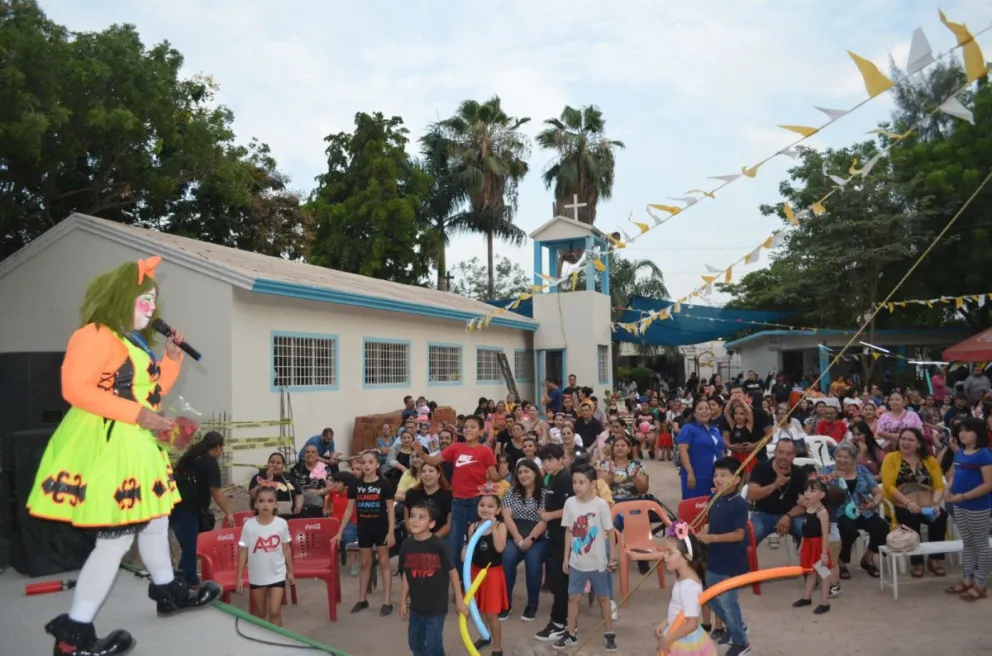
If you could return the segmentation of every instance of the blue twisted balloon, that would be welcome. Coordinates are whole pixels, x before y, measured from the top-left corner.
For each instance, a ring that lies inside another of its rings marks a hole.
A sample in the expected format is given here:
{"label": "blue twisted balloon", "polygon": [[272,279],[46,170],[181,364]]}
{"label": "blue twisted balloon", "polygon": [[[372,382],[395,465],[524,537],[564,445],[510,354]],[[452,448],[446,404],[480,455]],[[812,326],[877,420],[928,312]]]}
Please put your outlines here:
{"label": "blue twisted balloon", "polygon": [[[494,523],[490,520],[485,520],[476,530],[474,534],[470,537],[467,547],[463,564],[462,581],[465,592],[468,593],[472,585],[471,566],[474,552],[479,541],[483,535]],[[475,625],[482,639],[487,640],[491,639],[490,633],[481,617],[473,595],[469,603],[470,614]]]}

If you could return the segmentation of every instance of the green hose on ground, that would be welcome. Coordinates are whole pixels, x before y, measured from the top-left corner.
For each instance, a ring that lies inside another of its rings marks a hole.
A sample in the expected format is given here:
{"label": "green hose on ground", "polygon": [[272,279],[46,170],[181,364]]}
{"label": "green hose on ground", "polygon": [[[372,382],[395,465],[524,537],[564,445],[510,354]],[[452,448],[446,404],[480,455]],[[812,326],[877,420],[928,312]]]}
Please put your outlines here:
{"label": "green hose on ground", "polygon": [[[272,624],[230,604],[219,601],[215,601],[211,606],[234,617],[268,630],[283,637],[303,644],[315,650],[336,656],[350,656],[349,654],[284,628]],[[121,563],[120,568],[138,575],[147,576],[147,571],[126,563]],[[247,638],[254,641],[254,638]]]}

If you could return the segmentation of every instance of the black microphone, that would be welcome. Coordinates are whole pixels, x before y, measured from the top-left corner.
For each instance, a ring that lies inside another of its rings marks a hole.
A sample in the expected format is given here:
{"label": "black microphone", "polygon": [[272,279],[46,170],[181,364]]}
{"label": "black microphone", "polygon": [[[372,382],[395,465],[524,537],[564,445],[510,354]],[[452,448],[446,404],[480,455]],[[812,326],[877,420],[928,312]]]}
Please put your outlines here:
{"label": "black microphone", "polygon": [[[160,318],[156,318],[152,323],[151,327],[157,332],[167,337],[171,337],[174,331],[169,325]],[[181,342],[183,343],[178,344],[179,348],[195,360],[199,362],[202,358],[201,354],[186,341]]]}

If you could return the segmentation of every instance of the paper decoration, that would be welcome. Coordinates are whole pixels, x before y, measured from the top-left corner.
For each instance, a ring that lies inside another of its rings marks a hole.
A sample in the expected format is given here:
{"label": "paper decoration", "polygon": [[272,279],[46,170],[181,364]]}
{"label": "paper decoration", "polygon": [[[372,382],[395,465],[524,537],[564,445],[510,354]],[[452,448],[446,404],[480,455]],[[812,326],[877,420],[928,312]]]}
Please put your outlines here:
{"label": "paper decoration", "polygon": [[668,199],[673,200],[684,202],[686,203],[687,207],[690,207],[698,202],[698,199],[692,196],[684,196],[686,197],[670,198]]}
{"label": "paper decoration", "polygon": [[703,190],[697,189],[691,189],[684,193],[698,193],[702,195],[711,199],[715,199],[715,196],[713,192],[708,192]]}
{"label": "paper decoration", "polygon": [[730,284],[732,281],[733,276],[732,271],[732,267],[728,267],[725,272],[724,278],[724,282]]}
{"label": "paper decoration", "polygon": [[825,213],[826,209],[822,202],[818,201],[813,203],[812,207],[812,211],[814,215],[819,216]]}
{"label": "paper decoration", "polygon": [[761,249],[763,246],[767,248],[768,247],[763,245],[756,248],[750,253],[745,257],[744,264],[752,264],[760,261]]}
{"label": "paper decoration", "polygon": [[770,248],[775,248],[781,246],[785,243],[786,233],[783,229],[772,234],[772,243]]}
{"label": "paper decoration", "polygon": [[884,157],[888,155],[889,149],[887,148],[874,156],[866,162],[862,169],[858,172],[863,178],[867,177],[876,164]]}
{"label": "paper decoration", "polygon": [[907,75],[914,75],[935,61],[930,45],[926,36],[921,28],[917,28],[913,33],[910,50],[906,67],[906,71]]}
{"label": "paper decoration", "polygon": [[743,175],[747,177],[752,178],[756,177],[757,172],[761,165],[762,164],[758,164],[750,168],[742,166],[741,170]]}
{"label": "paper decoration", "polygon": [[711,179],[723,181],[725,184],[729,184],[741,177],[739,174],[728,174],[730,175],[711,176],[706,179]]}
{"label": "paper decoration", "polygon": [[939,106],[940,110],[947,114],[966,121],[972,125],[975,125],[973,113],[967,108],[963,106],[955,96],[951,96]]}
{"label": "paper decoration", "polygon": [[597,259],[593,260],[593,266],[598,272],[602,272],[606,271],[606,267],[601,260],[597,258]]}
{"label": "paper decoration", "polygon": [[879,70],[875,64],[868,60],[863,58],[848,50],[848,53],[858,68],[863,78],[866,90],[870,97],[873,98],[893,87],[894,83],[889,79]]}
{"label": "paper decoration", "polygon": [[783,207],[784,213],[786,218],[790,224],[798,226],[799,222],[795,216],[791,207],[789,203],[785,202]]}
{"label": "paper decoration", "polygon": [[816,134],[819,130],[819,128],[805,126],[781,124],[778,127],[797,133],[807,138]]}
{"label": "paper decoration", "polygon": [[961,47],[967,79],[969,83],[985,76],[987,67],[979,45],[965,25],[949,21],[943,11],[939,10],[939,16],[941,21],[956,37],[958,46]]}
{"label": "paper decoration", "polygon": [[827,115],[831,123],[839,119],[848,113],[848,110],[841,110],[821,107],[819,106],[813,106],[818,110]]}
{"label": "paper decoration", "polygon": [[909,136],[914,130],[911,129],[904,133],[899,134],[880,128],[876,128],[866,132],[866,134],[876,134],[883,135],[891,139],[902,140]]}
{"label": "paper decoration", "polygon": [[713,267],[707,264],[708,265],[704,265],[708,273],[719,273],[723,270]]}
{"label": "paper decoration", "polygon": [[794,160],[796,159],[800,152],[794,147],[789,147],[779,152],[778,154],[789,157]]}
{"label": "paper decoration", "polygon": [[923,305],[932,309],[935,304],[954,305],[956,310],[965,309],[968,301],[977,303],[978,307],[983,307],[992,297],[992,292],[988,293],[976,294],[967,294],[955,297],[943,296],[938,298],[928,299],[917,299],[878,304],[878,307],[882,307],[887,308],[890,312],[894,312],[896,308],[905,308],[910,305]]}

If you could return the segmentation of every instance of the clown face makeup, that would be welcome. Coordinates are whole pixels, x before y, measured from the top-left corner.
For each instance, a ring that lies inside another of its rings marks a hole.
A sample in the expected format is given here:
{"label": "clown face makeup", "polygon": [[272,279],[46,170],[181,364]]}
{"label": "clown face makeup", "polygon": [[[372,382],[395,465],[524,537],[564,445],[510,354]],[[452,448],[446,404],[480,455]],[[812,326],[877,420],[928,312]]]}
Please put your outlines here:
{"label": "clown face makeup", "polygon": [[138,331],[144,330],[149,324],[156,308],[156,299],[157,293],[155,289],[151,289],[138,296],[135,302],[134,321],[134,329]]}

